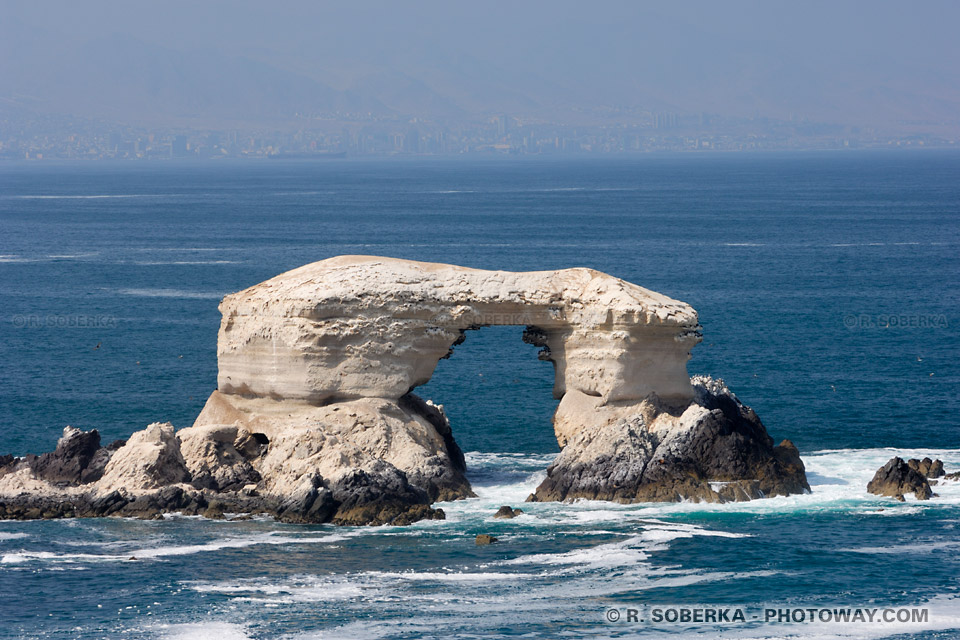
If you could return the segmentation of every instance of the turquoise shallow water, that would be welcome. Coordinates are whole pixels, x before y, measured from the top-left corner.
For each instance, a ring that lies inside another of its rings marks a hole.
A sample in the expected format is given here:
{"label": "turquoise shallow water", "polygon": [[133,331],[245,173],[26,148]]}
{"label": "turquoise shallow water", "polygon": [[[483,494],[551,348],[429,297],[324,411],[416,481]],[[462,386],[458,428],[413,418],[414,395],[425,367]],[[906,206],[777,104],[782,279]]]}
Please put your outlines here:
{"label": "turquoise shallow water", "polygon": [[[480,499],[444,505],[449,520],[399,528],[296,527],[260,521],[230,523],[178,518],[157,522],[103,520],[0,524],[0,637],[498,637],[607,637],[675,635],[701,630],[705,637],[955,637],[959,632],[957,563],[960,487],[945,484],[931,503],[894,503],[865,494],[865,483],[891,455],[934,455],[960,470],[958,419],[960,156],[949,154],[854,154],[672,157],[591,161],[435,161],[39,166],[0,167],[0,451],[21,454],[51,449],[64,425],[100,429],[108,441],[161,419],[188,426],[215,385],[218,298],[301,264],[343,253],[366,253],[516,270],[590,266],[689,302],[700,312],[705,339],[694,351],[689,371],[722,377],[761,416],[774,438],[797,442],[810,472],[812,495],[735,505],[524,504],[527,515],[509,522],[490,519],[499,504],[519,504],[536,485],[557,448],[550,427],[552,369],[520,340],[521,327],[488,328],[471,334],[419,393],[446,405]],[[923,606],[932,617],[920,625],[763,624],[762,620],[716,628],[603,621],[607,609],[641,608],[656,604],[771,606]],[[483,531],[502,538],[496,546],[475,547],[472,537]]]}

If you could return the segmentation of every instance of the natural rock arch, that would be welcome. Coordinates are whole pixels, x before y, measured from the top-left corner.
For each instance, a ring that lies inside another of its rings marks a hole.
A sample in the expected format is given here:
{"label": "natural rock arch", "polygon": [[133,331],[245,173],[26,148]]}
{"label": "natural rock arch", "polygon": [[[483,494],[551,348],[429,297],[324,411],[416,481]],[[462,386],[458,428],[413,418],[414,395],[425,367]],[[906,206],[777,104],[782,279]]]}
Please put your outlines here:
{"label": "natural rock arch", "polygon": [[545,357],[556,364],[555,398],[562,398],[569,390],[600,398],[604,403],[640,400],[654,393],[679,403],[691,400],[692,392],[686,366],[690,350],[700,339],[698,318],[691,306],[591,269],[530,272],[487,271],[447,265],[362,256],[342,256],[298,268],[224,299],[220,307],[223,317],[218,343],[218,389],[222,392],[319,404],[368,397],[396,400],[429,380],[439,360],[461,341],[465,330],[482,326],[515,325],[530,327],[525,339],[545,348]]}
{"label": "natural rock arch", "polygon": [[[468,494],[460,454],[445,418],[410,392],[430,379],[439,360],[448,356],[469,329],[494,325],[525,326],[524,340],[542,347],[541,357],[555,363],[554,396],[560,400],[552,421],[562,452],[535,496],[540,499],[597,498],[625,501],[648,499],[737,499],[804,489],[805,480],[781,482],[782,475],[797,476],[779,469],[774,446],[758,418],[721,384],[708,379],[690,380],[686,368],[691,348],[702,339],[697,314],[689,305],[597,271],[583,268],[536,272],[487,271],[448,265],[366,256],[341,256],[301,267],[226,298],[221,303],[223,318],[218,342],[219,386],[197,423],[221,422],[223,406],[255,420],[262,410],[256,403],[268,400],[285,407],[314,407],[328,422],[337,407],[370,405],[372,413],[417,406],[410,419],[443,423],[444,447],[427,446],[411,459],[412,446],[402,453],[378,450],[373,454],[397,467],[432,494],[453,497]],[[264,424],[257,426],[277,435],[289,426],[289,420]],[[437,460],[448,472],[422,472],[425,459]],[[683,448],[714,453],[708,460],[692,459]],[[710,487],[710,480],[729,483],[722,494]],[[780,457],[793,464],[786,448]]]}
{"label": "natural rock arch", "polygon": [[698,318],[691,306],[589,268],[519,273],[365,256],[341,256],[301,267],[224,298],[218,342],[218,385],[192,427],[175,432],[170,425],[153,425],[124,443],[99,448],[99,435],[66,430],[55,452],[35,459],[0,464],[0,497],[19,495],[13,502],[0,500],[0,517],[53,517],[57,515],[142,515],[166,510],[267,512],[289,521],[396,524],[441,515],[430,503],[472,496],[463,457],[442,408],[413,395],[469,329],[492,325],[525,326],[524,339],[542,348],[541,357],[555,363],[554,396],[560,400],[552,420],[561,451],[531,500],[604,499],[624,502],[691,499],[721,501],[794,493],[808,489],[799,455],[787,440],[776,448],[757,416],[718,381],[686,374],[690,349],[701,339]]}

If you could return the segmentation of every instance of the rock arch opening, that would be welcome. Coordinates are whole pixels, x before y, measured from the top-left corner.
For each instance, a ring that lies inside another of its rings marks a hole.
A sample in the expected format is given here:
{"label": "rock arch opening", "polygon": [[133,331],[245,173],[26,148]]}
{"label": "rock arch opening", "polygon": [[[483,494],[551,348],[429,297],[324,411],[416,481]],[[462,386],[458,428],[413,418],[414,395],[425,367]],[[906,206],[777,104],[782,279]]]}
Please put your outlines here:
{"label": "rock arch opening", "polygon": [[516,325],[498,325],[466,330],[462,341],[455,345],[449,357],[440,361],[429,382],[414,389],[413,393],[443,405],[452,427],[455,439],[464,451],[532,453],[554,453],[559,451],[551,420],[559,402],[553,395],[555,373],[553,363],[537,357],[543,350],[527,339],[530,327]]}

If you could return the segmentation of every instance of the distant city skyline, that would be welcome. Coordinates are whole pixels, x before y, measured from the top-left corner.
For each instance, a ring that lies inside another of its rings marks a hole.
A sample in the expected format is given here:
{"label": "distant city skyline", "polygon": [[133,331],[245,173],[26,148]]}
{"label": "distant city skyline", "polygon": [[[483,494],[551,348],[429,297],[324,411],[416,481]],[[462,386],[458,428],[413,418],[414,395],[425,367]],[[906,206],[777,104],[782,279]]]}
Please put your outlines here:
{"label": "distant city skyline", "polygon": [[884,147],[953,147],[960,136],[960,48],[952,26],[960,22],[960,6],[951,3],[845,2],[691,2],[669,5],[612,1],[596,3],[552,2],[462,4],[434,2],[284,3],[274,8],[253,2],[166,2],[7,2],[0,11],[0,158],[265,156],[346,153],[352,155],[482,153],[522,154]]}
{"label": "distant city skyline", "polygon": [[670,112],[648,113],[648,122],[629,125],[574,126],[523,120],[503,115],[472,122],[445,124],[423,119],[374,119],[330,120],[317,125],[286,130],[268,129],[210,129],[122,126],[102,122],[50,116],[18,127],[9,120],[0,121],[0,132],[16,129],[20,134],[0,133],[0,160],[117,159],[319,158],[484,154],[489,155],[626,154],[658,152],[728,152],[810,150],[960,148],[956,139],[932,135],[883,135],[872,129],[798,121],[720,119],[706,116],[684,116]]}

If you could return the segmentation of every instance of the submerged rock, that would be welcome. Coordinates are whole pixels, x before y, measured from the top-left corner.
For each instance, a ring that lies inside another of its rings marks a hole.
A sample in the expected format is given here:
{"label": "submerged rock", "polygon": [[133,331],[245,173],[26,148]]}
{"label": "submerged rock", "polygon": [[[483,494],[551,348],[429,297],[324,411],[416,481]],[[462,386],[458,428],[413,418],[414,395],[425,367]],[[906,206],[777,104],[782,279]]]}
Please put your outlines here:
{"label": "submerged rock", "polygon": [[498,542],[498,538],[495,537],[488,534],[478,534],[475,539],[475,544],[479,546],[488,545]]}
{"label": "submerged rock", "polygon": [[918,500],[926,500],[934,495],[926,478],[902,459],[898,457],[894,457],[878,470],[867,486],[867,491],[872,494],[893,497],[902,501],[905,494],[913,492]]}
{"label": "submerged rock", "polygon": [[507,505],[505,505],[500,507],[493,517],[503,519],[511,519],[516,517],[524,513],[522,509],[514,509]]}

